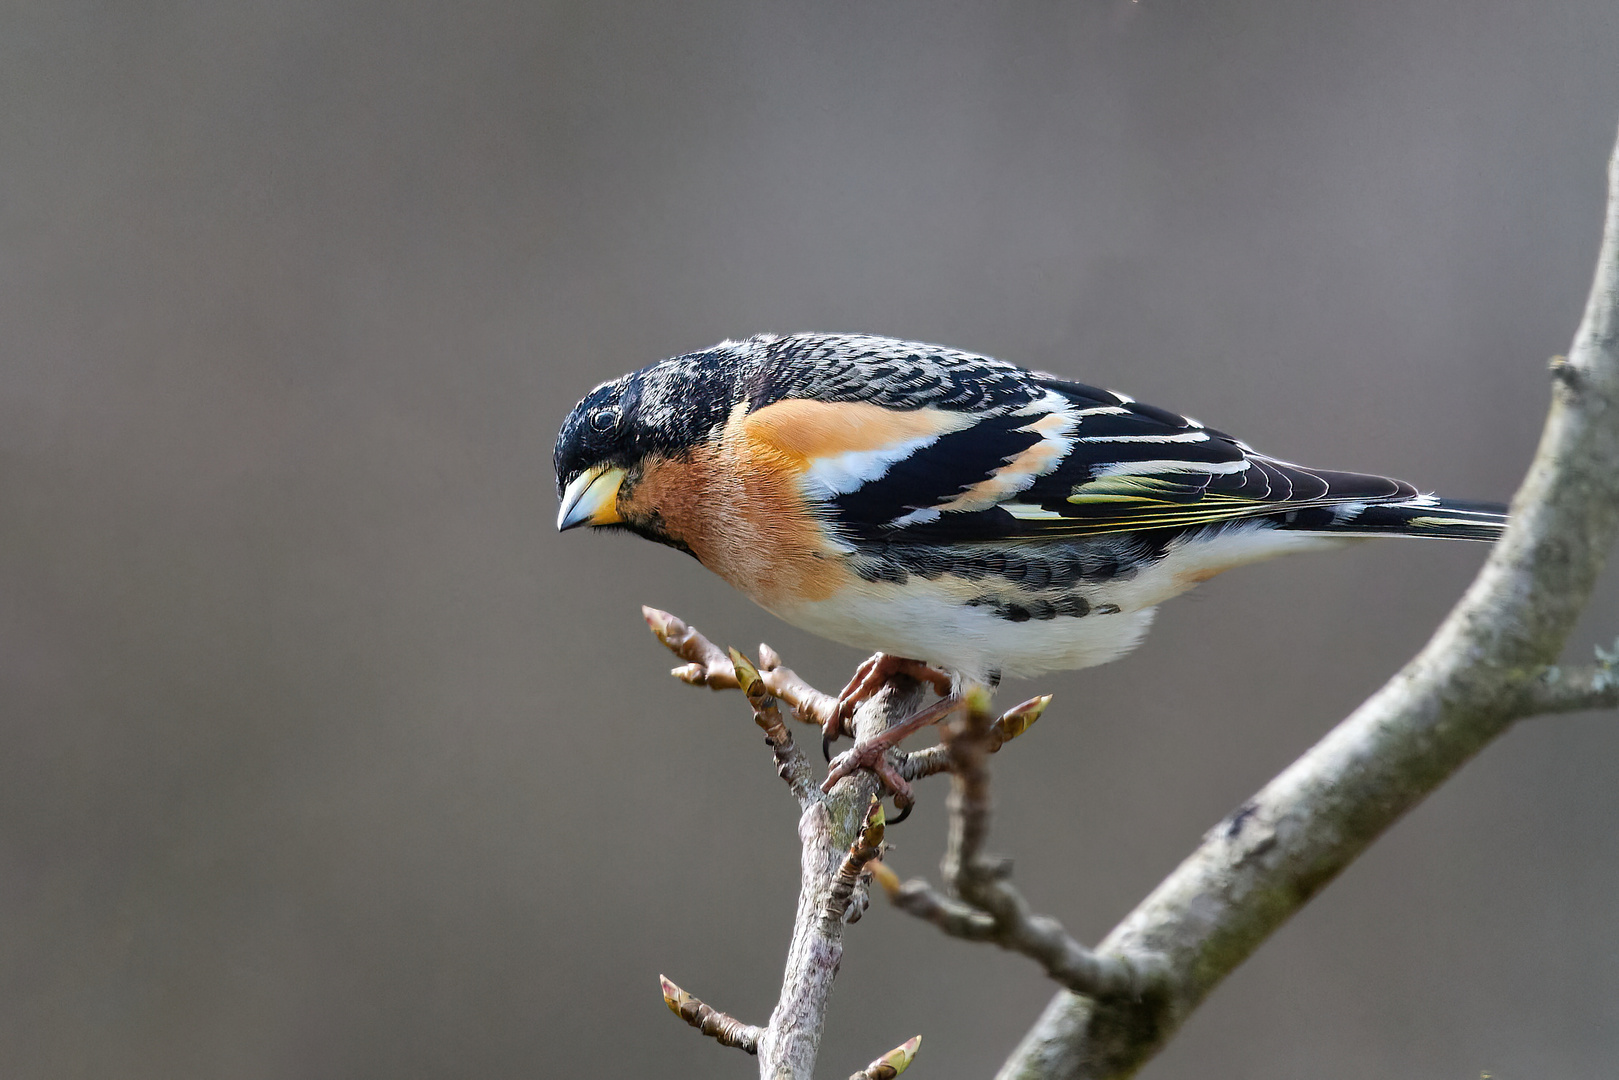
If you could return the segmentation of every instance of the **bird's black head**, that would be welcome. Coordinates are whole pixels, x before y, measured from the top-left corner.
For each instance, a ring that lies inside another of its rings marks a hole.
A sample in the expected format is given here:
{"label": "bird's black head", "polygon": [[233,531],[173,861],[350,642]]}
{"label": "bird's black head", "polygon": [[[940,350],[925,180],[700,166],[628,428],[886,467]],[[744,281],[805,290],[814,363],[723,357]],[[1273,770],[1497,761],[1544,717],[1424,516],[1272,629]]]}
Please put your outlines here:
{"label": "bird's black head", "polygon": [[723,424],[758,362],[751,342],[727,342],[706,351],[668,359],[598,386],[573,409],[563,424],[555,447],[554,462],[561,505],[557,524],[560,531],[579,526],[623,526],[667,542],[646,514],[631,513],[631,497],[650,463],[681,459],[710,437]]}

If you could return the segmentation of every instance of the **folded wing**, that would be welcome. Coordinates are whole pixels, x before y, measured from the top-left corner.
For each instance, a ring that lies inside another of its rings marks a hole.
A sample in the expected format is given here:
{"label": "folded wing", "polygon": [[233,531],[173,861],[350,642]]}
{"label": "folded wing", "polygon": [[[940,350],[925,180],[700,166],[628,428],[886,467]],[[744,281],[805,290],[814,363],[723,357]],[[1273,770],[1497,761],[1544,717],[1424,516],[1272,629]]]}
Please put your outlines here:
{"label": "folded wing", "polygon": [[[1371,505],[1419,498],[1411,484],[1381,476],[1309,469],[1261,454],[1239,440],[1185,417],[1083,384],[1030,375],[1022,399],[1006,394],[991,408],[937,410],[943,421],[919,439],[912,423],[889,446],[865,448],[857,461],[811,461],[805,486],[839,534],[856,543],[879,541],[938,543],[998,539],[1052,539],[1161,528],[1181,528],[1265,516],[1283,519],[1304,512],[1301,527],[1352,517]],[[815,483],[815,476],[836,476],[836,483]],[[1323,517],[1322,508],[1342,510]]]}

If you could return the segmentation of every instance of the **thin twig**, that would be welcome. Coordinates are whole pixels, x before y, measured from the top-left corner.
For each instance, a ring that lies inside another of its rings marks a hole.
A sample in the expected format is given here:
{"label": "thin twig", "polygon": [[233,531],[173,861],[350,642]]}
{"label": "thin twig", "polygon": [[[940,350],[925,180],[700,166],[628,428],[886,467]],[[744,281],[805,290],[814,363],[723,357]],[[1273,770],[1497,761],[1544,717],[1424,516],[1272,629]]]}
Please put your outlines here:
{"label": "thin twig", "polygon": [[790,669],[785,667],[776,651],[762,642],[759,647],[759,668],[774,693],[793,708],[795,717],[799,721],[824,727],[839,710],[838,699],[811,686]]}
{"label": "thin twig", "polygon": [[880,799],[873,797],[859,833],[849,847],[848,853],[834,876],[823,906],[822,920],[830,922],[844,921],[857,888],[865,874],[866,866],[880,855],[885,829],[883,807]]}
{"label": "thin twig", "polygon": [[880,862],[874,864],[876,880],[894,906],[916,917],[932,923],[949,935],[973,941],[987,941],[992,939],[997,929],[994,919],[986,913],[939,891],[923,879],[917,878],[902,882],[890,868]]}
{"label": "thin twig", "polygon": [[664,999],[670,1010],[690,1025],[723,1045],[740,1049],[751,1055],[758,1052],[759,1037],[764,1033],[762,1028],[744,1023],[711,1007],[682,989],[666,977],[659,975],[660,983]]}
{"label": "thin twig", "polygon": [[781,716],[776,697],[767,690],[759,672],[738,650],[730,651],[730,662],[753,711],[756,723],[764,731],[767,744],[771,747],[778,772],[802,807],[822,797],[808,761],[796,745]]}
{"label": "thin twig", "polygon": [[[987,753],[995,753],[1005,744],[1023,733],[1038,720],[1052,700],[1052,695],[1042,695],[1023,702],[1002,714],[989,728],[986,738]],[[897,768],[899,775],[908,782],[949,771],[951,759],[948,746],[942,743],[902,755]]]}
{"label": "thin twig", "polygon": [[[990,778],[986,760],[991,747],[1004,739],[980,709],[969,709],[963,720],[945,734],[951,761],[952,786],[948,804],[950,816],[947,849],[941,868],[946,883],[966,904],[986,914],[995,929],[986,939],[1036,960],[1056,982],[1075,992],[1093,996],[1142,997],[1165,973],[1156,957],[1099,953],[1083,947],[1052,917],[1034,913],[1010,880],[1010,862],[986,853],[991,811]],[[976,933],[977,927],[961,921],[946,909],[930,918],[946,930],[957,925]],[[920,909],[931,899],[921,894],[911,901]]]}
{"label": "thin twig", "polygon": [[[737,689],[741,686],[729,655],[691,626],[670,613],[643,605],[643,615],[654,634],[662,643],[687,663],[670,670],[673,676],[691,685],[707,686],[715,690]],[[781,663],[781,659],[774,649],[761,643],[758,671],[769,691],[793,709],[795,720],[823,726],[838,710],[838,699],[814,688]]]}
{"label": "thin twig", "polygon": [[948,851],[942,868],[947,883],[962,899],[956,899],[918,879],[901,884],[892,871],[880,866],[876,876],[898,908],[936,925],[947,934],[973,941],[989,941],[1036,959],[1053,979],[1077,993],[1140,996],[1162,975],[1161,966],[1144,957],[1104,956],[1085,948],[1066,933],[1056,919],[1033,913],[1009,880],[1010,864],[985,853],[991,806],[987,757],[1038,720],[1051,699],[1049,695],[1028,700],[991,721],[981,707],[970,707],[964,719],[947,730],[942,744],[910,754],[901,762],[901,772],[923,777],[942,770],[952,773]]}
{"label": "thin twig", "polygon": [[688,663],[671,670],[671,674],[682,681],[692,685],[707,686],[715,690],[738,689],[740,685],[727,654],[690,625],[669,613],[649,606],[642,606],[643,615],[655,636],[668,648]]}

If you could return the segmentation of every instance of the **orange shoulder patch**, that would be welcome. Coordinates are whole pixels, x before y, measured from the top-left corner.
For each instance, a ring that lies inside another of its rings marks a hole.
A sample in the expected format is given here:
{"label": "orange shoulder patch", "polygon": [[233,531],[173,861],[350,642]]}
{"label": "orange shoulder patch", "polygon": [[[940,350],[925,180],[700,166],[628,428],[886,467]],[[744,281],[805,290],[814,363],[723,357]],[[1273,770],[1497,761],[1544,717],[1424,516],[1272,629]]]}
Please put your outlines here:
{"label": "orange shoulder patch", "polygon": [[971,426],[977,419],[970,414],[927,408],[903,411],[865,403],[838,403],[799,399],[777,401],[740,419],[740,433],[748,441],[792,460],[801,470],[812,459],[834,457],[845,453],[874,451],[914,439],[945,434]]}

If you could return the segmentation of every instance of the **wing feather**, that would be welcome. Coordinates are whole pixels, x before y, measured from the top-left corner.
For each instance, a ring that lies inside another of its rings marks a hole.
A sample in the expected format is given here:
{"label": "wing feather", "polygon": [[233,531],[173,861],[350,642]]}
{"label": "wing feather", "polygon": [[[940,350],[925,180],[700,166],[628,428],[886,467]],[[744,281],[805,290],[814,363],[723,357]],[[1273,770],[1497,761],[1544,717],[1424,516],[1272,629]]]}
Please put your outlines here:
{"label": "wing feather", "polygon": [[772,358],[751,405],[756,411],[791,410],[798,401],[857,404],[899,415],[953,416],[954,423],[930,422],[925,438],[915,422],[896,424],[893,438],[864,448],[859,469],[833,464],[834,445],[806,455],[806,476],[837,476],[837,483],[805,484],[830,524],[852,541],[907,543],[1053,539],[1152,529],[1176,529],[1331,508],[1353,515],[1368,505],[1416,498],[1417,490],[1404,482],[1376,475],[1314,470],[1259,453],[1241,441],[1186,417],[1106,390],[1038,374],[992,359],[933,346],[879,338],[801,336],[765,342]]}

